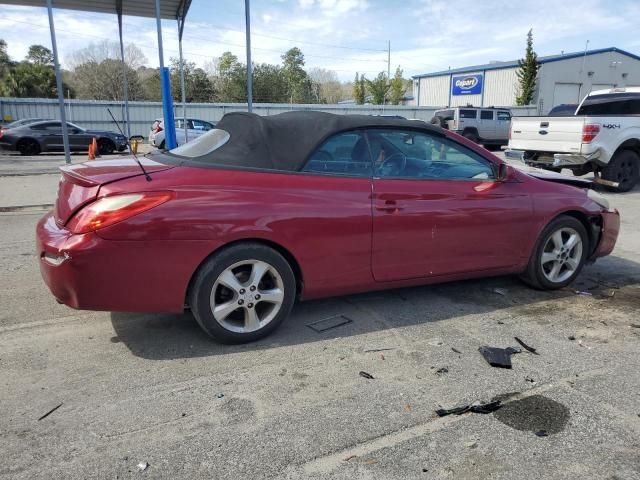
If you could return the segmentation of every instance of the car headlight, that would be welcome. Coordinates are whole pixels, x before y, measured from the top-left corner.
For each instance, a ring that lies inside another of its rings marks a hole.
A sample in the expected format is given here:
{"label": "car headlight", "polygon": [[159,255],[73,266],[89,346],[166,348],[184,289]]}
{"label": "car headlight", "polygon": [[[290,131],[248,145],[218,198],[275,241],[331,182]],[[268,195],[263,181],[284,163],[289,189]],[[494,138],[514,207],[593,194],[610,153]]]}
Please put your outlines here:
{"label": "car headlight", "polygon": [[608,200],[604,196],[599,193],[591,189],[587,191],[587,197],[593,201],[601,207],[606,210],[610,210],[610,205]]}

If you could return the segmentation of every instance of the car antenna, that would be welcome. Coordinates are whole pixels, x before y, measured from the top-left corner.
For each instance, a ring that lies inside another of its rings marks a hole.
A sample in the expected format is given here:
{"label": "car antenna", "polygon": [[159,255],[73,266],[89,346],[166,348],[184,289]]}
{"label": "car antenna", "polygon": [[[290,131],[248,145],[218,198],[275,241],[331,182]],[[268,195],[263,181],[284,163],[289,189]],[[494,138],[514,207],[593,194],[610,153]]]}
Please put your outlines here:
{"label": "car antenna", "polygon": [[135,160],[141,169],[145,177],[148,182],[152,181],[152,179],[141,163],[136,154],[131,147],[130,141],[123,132],[114,116],[108,107],[107,110],[116,126],[121,134],[126,139],[129,150],[132,154]]}

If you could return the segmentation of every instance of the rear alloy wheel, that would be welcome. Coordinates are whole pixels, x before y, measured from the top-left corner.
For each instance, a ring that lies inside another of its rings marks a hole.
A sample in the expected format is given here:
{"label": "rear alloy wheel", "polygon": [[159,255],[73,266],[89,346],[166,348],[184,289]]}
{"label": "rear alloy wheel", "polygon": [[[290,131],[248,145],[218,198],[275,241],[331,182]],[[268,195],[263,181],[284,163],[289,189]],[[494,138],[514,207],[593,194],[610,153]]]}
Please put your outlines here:
{"label": "rear alloy wheel", "polygon": [[194,316],[202,328],[215,339],[223,343],[243,343],[259,339],[271,333],[289,315],[295,299],[296,284],[294,275],[287,261],[275,250],[260,244],[251,243],[233,246],[215,255],[202,266],[195,278],[191,293],[190,303]]}
{"label": "rear alloy wheel", "polygon": [[527,270],[523,276],[523,280],[536,288],[548,290],[561,288],[566,286],[572,282],[580,272],[585,262],[589,246],[588,236],[585,228],[579,220],[568,216],[560,216],[551,222],[543,231],[537,243],[528,265]]}
{"label": "rear alloy wheel", "polygon": [[21,155],[26,156],[37,155],[41,152],[41,148],[39,144],[36,140],[30,139],[23,139],[18,142],[17,148]]}
{"label": "rear alloy wheel", "polygon": [[115,145],[112,141],[108,139],[103,138],[99,140],[98,140],[97,144],[100,155],[105,155],[112,154],[115,150]]}
{"label": "rear alloy wheel", "polygon": [[640,158],[637,153],[631,150],[621,150],[615,154],[607,165],[602,168],[602,178],[609,181],[617,182],[619,187],[610,187],[611,190],[618,192],[626,192],[632,189],[638,182],[640,178]]}

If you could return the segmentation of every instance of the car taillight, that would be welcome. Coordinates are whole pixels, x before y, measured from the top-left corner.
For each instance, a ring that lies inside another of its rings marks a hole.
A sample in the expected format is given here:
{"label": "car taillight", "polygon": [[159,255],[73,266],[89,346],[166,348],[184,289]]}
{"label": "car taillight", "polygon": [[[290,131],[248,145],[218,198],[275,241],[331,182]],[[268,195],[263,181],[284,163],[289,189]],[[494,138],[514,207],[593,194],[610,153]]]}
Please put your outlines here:
{"label": "car taillight", "polygon": [[66,227],[76,234],[86,233],[97,230],[122,221],[126,219],[155,207],[169,200],[174,197],[174,192],[142,192],[138,193],[115,195],[101,198],[83,208],[71,218]]}
{"label": "car taillight", "polygon": [[158,126],[155,127],[154,133],[157,133],[163,130],[163,128],[162,127],[158,125]]}
{"label": "car taillight", "polygon": [[596,124],[584,124],[582,131],[582,143],[589,143],[597,136],[600,131],[600,125]]}
{"label": "car taillight", "polygon": [[6,129],[4,128],[0,128],[0,138],[2,138],[2,136],[3,136]]}

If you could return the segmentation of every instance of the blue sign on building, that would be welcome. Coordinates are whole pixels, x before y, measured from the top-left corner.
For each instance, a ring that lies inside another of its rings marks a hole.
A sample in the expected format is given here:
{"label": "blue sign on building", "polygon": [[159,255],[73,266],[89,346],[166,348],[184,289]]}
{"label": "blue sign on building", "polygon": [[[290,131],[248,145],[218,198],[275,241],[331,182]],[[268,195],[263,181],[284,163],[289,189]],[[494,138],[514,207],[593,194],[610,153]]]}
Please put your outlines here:
{"label": "blue sign on building", "polygon": [[473,74],[471,75],[461,75],[452,77],[452,90],[451,92],[453,96],[482,94],[483,78],[483,74]]}

